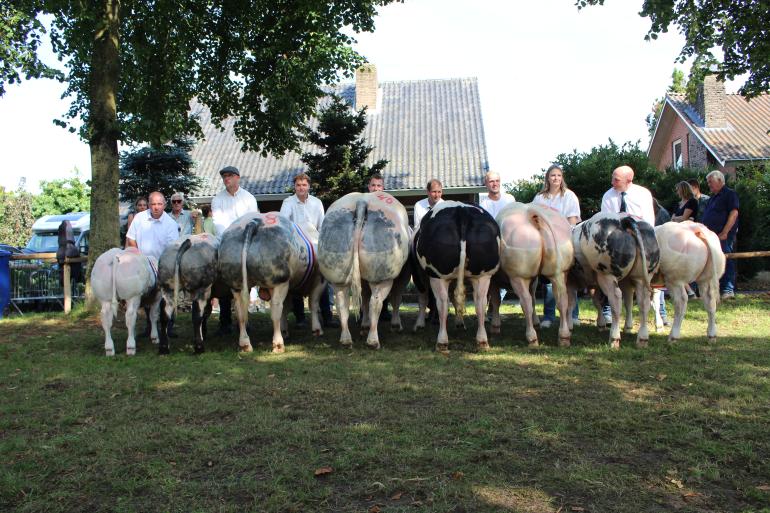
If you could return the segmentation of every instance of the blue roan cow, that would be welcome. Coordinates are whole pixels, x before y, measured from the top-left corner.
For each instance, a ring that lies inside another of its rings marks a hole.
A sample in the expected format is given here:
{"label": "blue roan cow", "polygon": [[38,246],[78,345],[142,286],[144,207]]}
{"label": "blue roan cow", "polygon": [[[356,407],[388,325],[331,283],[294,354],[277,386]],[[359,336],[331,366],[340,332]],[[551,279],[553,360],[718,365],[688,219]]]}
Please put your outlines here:
{"label": "blue roan cow", "polygon": [[455,280],[455,304],[459,318],[464,314],[465,294],[464,279],[469,278],[473,284],[475,305],[478,322],[476,338],[479,349],[485,350],[489,348],[484,322],[488,291],[491,277],[500,267],[500,230],[494,218],[480,207],[453,201],[446,201],[436,204],[423,219],[414,239],[415,252],[420,266],[428,273],[438,309],[440,325],[436,349],[445,353],[448,349],[448,337],[446,327],[449,282]]}
{"label": "blue roan cow", "polygon": [[349,307],[349,290],[354,311],[359,308],[362,294],[362,281],[368,282],[371,292],[368,311],[368,320],[364,319],[362,327],[370,327],[366,343],[371,348],[379,349],[380,345],[378,336],[377,325],[383,302],[391,290],[394,281],[400,274],[408,257],[409,243],[408,218],[405,208],[395,198],[384,192],[350,193],[333,203],[328,210],[319,235],[319,267],[324,277],[334,286],[341,329],[340,343],[345,346],[352,346],[352,338],[348,327]]}
{"label": "blue roan cow", "polygon": [[272,352],[284,352],[283,328],[285,324],[284,303],[289,292],[310,296],[311,326],[315,334],[322,334],[318,308],[320,296],[324,286],[315,258],[317,234],[313,228],[308,226],[300,227],[276,212],[262,213],[247,213],[237,220],[223,233],[219,249],[218,262],[220,276],[223,282],[233,290],[234,301],[240,329],[239,344],[243,351],[250,352],[252,348],[246,329],[246,322],[248,314],[248,293],[252,286],[269,290],[271,315],[273,326]]}
{"label": "blue roan cow", "polygon": [[178,305],[180,289],[190,293],[192,301],[192,314],[194,337],[194,350],[197,355],[205,350],[203,339],[206,321],[211,312],[209,301],[212,288],[217,276],[217,252],[219,244],[216,237],[207,233],[186,236],[168,245],[162,254],[159,261],[158,279],[165,301],[165,305],[161,312],[161,322],[159,354],[169,354],[169,345],[166,329],[168,318]]}
{"label": "blue roan cow", "polygon": [[[620,348],[620,311],[623,294],[631,302],[634,289],[641,316],[639,331],[637,337],[637,348],[646,346],[649,338],[647,322],[652,290],[650,283],[652,275],[658,271],[660,252],[653,227],[643,221],[639,221],[625,214],[599,213],[574,227],[572,235],[576,263],[571,275],[572,285],[592,287],[598,285],[608,298],[612,314],[612,323],[610,331],[610,343],[612,348]],[[628,308],[625,328],[629,329],[634,325]],[[597,322],[600,328],[606,326],[600,307]],[[593,301],[599,307],[596,294]]]}

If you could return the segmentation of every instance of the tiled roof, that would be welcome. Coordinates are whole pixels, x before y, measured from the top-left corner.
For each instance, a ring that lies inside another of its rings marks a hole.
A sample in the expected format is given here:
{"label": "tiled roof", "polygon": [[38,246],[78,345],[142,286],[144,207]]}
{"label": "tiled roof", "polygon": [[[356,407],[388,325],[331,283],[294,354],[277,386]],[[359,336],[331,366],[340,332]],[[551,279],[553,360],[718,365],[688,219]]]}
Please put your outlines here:
{"label": "tiled roof", "polygon": [[747,101],[743,96],[735,94],[726,95],[725,109],[727,126],[723,128],[705,128],[703,120],[694,106],[688,103],[685,95],[675,94],[667,94],[667,100],[691,127],[693,131],[706,145],[720,162],[753,160],[758,159],[770,159],[770,102],[770,95],[764,94]]}
{"label": "tiled roof", "polygon": [[[477,82],[475,78],[389,82],[380,82],[378,108],[367,115],[368,122],[364,135],[367,144],[375,147],[369,158],[370,164],[379,159],[388,159],[389,163],[384,170],[385,188],[389,190],[422,190],[429,178],[440,178],[445,189],[464,187],[482,187],[488,164]],[[191,155],[197,164],[196,171],[206,182],[196,196],[212,196],[223,187],[217,171],[228,164],[240,168],[241,186],[254,194],[279,194],[291,190],[293,176],[306,169],[297,152],[290,152],[280,158],[241,151],[241,145],[234,136],[232,119],[225,120],[222,132],[211,123],[209,110],[199,104],[193,104],[192,111],[198,113],[205,138],[195,146]],[[351,103],[355,95],[355,85],[348,84],[337,87],[337,93]],[[303,143],[301,151],[313,151],[311,145]]]}

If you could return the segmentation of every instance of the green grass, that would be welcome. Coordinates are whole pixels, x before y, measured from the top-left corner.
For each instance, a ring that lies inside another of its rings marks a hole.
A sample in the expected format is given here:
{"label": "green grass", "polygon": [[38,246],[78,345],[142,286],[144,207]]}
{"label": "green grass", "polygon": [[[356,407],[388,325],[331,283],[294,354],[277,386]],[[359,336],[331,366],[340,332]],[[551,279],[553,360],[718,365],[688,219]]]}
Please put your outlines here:
{"label": "green grass", "polygon": [[[172,341],[172,356],[160,358],[148,340],[139,340],[137,356],[106,358],[97,317],[88,313],[33,315],[0,321],[0,511],[158,511],[525,512],[770,511],[770,299],[743,297],[720,306],[718,344],[705,343],[705,313],[699,304],[691,303],[681,342],[673,347],[653,331],[648,349],[634,349],[635,333],[624,335],[621,351],[609,350],[606,334],[589,325],[595,313],[587,302],[581,302],[583,325],[575,329],[572,348],[556,348],[557,329],[541,331],[542,348],[526,349],[520,308],[506,306],[502,335],[491,336],[492,351],[475,353],[473,318],[465,332],[450,329],[450,356],[434,353],[436,327],[418,334],[396,334],[380,324],[382,351],[367,350],[358,336],[351,352],[338,346],[338,328],[315,340],[309,333],[292,334],[283,355],[270,354],[270,328],[265,314],[252,314],[254,354],[238,354],[236,338],[210,338],[205,355],[193,356],[188,315],[181,315],[177,325],[182,338]],[[117,351],[125,351],[125,328],[113,330]],[[406,325],[410,330],[415,313],[406,313]],[[333,470],[318,477],[314,473],[325,466]]]}

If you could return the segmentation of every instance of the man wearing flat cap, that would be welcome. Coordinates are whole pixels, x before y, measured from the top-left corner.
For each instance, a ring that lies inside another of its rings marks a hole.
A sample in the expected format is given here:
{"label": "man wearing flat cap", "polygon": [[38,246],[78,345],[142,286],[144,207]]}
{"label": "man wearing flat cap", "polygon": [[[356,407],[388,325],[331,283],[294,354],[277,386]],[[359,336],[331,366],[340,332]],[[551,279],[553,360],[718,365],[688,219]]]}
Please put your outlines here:
{"label": "man wearing flat cap", "polygon": [[225,189],[221,191],[213,198],[211,206],[216,233],[220,238],[226,229],[238,218],[249,212],[259,212],[257,202],[253,195],[239,186],[240,178],[239,170],[233,166],[226,166],[220,170],[220,174],[224,183]]}
{"label": "man wearing flat cap", "polygon": [[[253,195],[239,186],[240,178],[239,170],[233,166],[225,166],[220,172],[225,188],[214,197],[211,204],[211,208],[216,235],[220,238],[226,229],[237,219],[249,212],[259,212],[257,202]],[[220,321],[219,334],[228,334],[232,332],[231,319],[231,311],[232,295],[224,294],[219,297],[220,313]]]}

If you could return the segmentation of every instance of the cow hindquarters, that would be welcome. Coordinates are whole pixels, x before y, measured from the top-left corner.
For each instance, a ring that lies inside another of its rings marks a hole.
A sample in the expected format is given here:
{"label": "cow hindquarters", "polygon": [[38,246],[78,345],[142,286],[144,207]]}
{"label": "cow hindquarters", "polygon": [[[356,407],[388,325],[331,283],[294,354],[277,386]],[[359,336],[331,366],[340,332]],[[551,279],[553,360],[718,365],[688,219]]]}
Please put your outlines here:
{"label": "cow hindquarters", "polygon": [[[485,328],[485,318],[487,295],[489,290],[491,277],[490,275],[484,275],[477,278],[472,278],[472,282],[474,291],[474,301],[478,325],[477,330],[476,339],[479,350],[489,350],[489,345]],[[499,298],[499,294],[496,296]]]}

